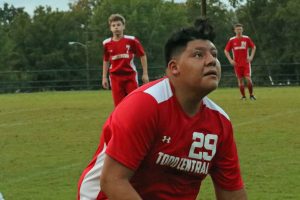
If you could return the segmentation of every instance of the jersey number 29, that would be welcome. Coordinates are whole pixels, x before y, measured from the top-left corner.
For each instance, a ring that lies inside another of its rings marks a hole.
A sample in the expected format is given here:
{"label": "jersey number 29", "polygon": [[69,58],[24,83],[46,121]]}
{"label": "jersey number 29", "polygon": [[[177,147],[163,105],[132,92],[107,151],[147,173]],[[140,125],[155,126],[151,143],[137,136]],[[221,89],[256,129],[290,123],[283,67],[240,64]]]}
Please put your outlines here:
{"label": "jersey number 29", "polygon": [[[192,144],[189,152],[189,156],[190,158],[199,159],[203,159],[206,161],[211,161],[211,160],[214,156],[216,152],[216,146],[218,138],[218,136],[214,134],[208,134],[204,135],[203,133],[198,132],[194,132],[193,134],[193,138],[194,142]],[[199,150],[199,148],[205,149],[202,151]]]}

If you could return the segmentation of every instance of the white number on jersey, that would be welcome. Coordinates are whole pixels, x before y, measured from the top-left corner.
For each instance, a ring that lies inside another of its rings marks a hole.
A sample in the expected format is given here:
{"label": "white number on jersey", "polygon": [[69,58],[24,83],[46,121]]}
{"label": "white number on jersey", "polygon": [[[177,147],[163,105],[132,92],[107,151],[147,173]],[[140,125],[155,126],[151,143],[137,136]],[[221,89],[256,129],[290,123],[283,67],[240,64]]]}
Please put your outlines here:
{"label": "white number on jersey", "polygon": [[[199,159],[203,159],[207,161],[211,161],[216,152],[216,148],[218,137],[217,135],[212,134],[208,134],[204,135],[203,133],[195,132],[193,134],[193,138],[194,142],[192,144],[190,149],[189,156],[190,158]],[[208,150],[208,152],[206,151],[199,151],[199,148],[203,148],[203,146],[205,150]],[[198,148],[198,152],[197,150]]]}
{"label": "white number on jersey", "polygon": [[130,49],[130,45],[126,45],[126,49],[127,49],[126,53],[128,54]]}

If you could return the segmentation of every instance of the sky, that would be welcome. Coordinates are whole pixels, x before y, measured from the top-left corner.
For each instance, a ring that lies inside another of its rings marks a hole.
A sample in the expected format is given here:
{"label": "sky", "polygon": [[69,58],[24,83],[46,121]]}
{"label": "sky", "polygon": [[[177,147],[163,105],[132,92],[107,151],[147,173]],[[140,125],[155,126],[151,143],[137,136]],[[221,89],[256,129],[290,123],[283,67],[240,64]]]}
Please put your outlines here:
{"label": "sky", "polygon": [[[56,8],[61,11],[65,11],[69,9],[69,8],[68,4],[71,3],[75,2],[77,0],[0,0],[0,7],[2,8],[4,3],[9,3],[7,4],[12,5],[17,8],[22,7],[24,7],[26,12],[30,14],[31,15],[33,15],[33,11],[36,10],[34,9],[40,5],[45,6],[49,6],[54,10],[56,10]],[[175,2],[185,2],[185,0],[175,0]],[[228,0],[223,0],[226,1]]]}
{"label": "sky", "polygon": [[69,8],[68,4],[74,2],[74,0],[0,0],[0,7],[3,8],[4,3],[9,3],[7,4],[12,5],[17,8],[22,7],[24,7],[26,12],[27,12],[32,15],[35,8],[39,6],[40,5],[45,6],[49,6],[54,10],[56,10],[56,8],[61,11],[65,11],[69,9]]}
{"label": "sky", "polygon": [[[40,5],[45,6],[49,6],[54,10],[56,10],[56,8],[60,11],[64,11],[69,10],[69,8],[68,4],[71,3],[75,2],[77,0],[0,0],[0,7],[3,8],[3,4],[6,3],[7,3],[10,5],[12,5],[17,8],[22,7],[24,7],[26,12],[32,15],[36,7],[37,7]],[[183,2],[186,0],[175,0],[175,2]]]}

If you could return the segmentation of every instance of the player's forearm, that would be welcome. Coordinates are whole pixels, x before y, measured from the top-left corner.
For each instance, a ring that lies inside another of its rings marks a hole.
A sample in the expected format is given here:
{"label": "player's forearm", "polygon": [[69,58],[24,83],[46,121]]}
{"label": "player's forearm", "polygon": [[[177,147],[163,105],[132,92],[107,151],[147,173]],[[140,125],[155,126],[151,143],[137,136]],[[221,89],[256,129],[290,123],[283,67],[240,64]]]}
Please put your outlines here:
{"label": "player's forearm", "polygon": [[145,54],[144,56],[143,56],[140,58],[143,72],[143,75],[148,75],[148,69],[147,58]]}
{"label": "player's forearm", "polygon": [[132,176],[133,176],[134,172],[130,169],[116,160],[107,155],[105,158],[102,173],[100,177],[100,186],[102,191],[107,195],[108,199],[113,200],[140,200],[142,199],[130,183],[129,181]]}
{"label": "player's forearm", "polygon": [[256,47],[252,48],[250,58],[252,61],[254,57],[256,52]]}
{"label": "player's forearm", "polygon": [[231,63],[233,60],[230,55],[228,51],[225,50],[224,53],[229,62]]}
{"label": "player's forearm", "polygon": [[109,69],[108,62],[104,61],[103,62],[103,66],[102,77],[104,78],[105,77],[106,79],[108,72],[108,67]]}

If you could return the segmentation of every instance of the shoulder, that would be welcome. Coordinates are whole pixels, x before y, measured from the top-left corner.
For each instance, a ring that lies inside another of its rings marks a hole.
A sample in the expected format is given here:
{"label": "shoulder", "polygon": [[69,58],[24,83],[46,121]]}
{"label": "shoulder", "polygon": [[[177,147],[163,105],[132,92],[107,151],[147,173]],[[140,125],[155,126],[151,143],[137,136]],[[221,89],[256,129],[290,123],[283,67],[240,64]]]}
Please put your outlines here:
{"label": "shoulder", "polygon": [[131,101],[138,98],[143,100],[141,101],[144,103],[148,101],[151,101],[157,105],[168,100],[173,97],[173,94],[170,83],[168,78],[163,78],[148,83],[140,87],[126,97],[125,97],[124,101],[128,100]]}
{"label": "shoulder", "polygon": [[134,36],[128,35],[124,35],[124,39],[125,39],[131,43],[131,42],[141,45],[141,44],[138,38]]}
{"label": "shoulder", "polygon": [[134,36],[128,35],[124,35],[124,38],[130,40],[135,40],[137,38]]}
{"label": "shoulder", "polygon": [[228,120],[230,121],[230,119],[227,113],[219,106],[207,97],[206,96],[203,100],[203,104],[209,109],[215,111],[219,114],[224,117]]}
{"label": "shoulder", "polygon": [[253,41],[252,40],[249,36],[245,35],[244,34],[243,39],[251,44],[252,42],[253,44],[254,45]]}
{"label": "shoulder", "polygon": [[234,36],[230,38],[229,41],[235,40],[236,38],[236,36]]}
{"label": "shoulder", "polygon": [[227,43],[227,49],[231,44],[232,46],[232,44],[236,39],[235,35],[234,37],[229,38],[228,42]]}
{"label": "shoulder", "polygon": [[[171,98],[173,95],[168,79],[164,78],[151,82],[140,87],[125,97],[122,101],[116,108],[114,112],[114,116],[127,116],[124,118],[134,118],[136,117],[140,119],[145,118],[155,118],[156,115],[159,109],[159,104],[164,102]],[[130,107],[130,112],[127,111]]]}
{"label": "shoulder", "polygon": [[104,45],[112,41],[112,39],[110,38],[106,38],[108,39],[103,40],[102,44]]}
{"label": "shoulder", "polygon": [[243,35],[243,39],[249,41],[251,41],[251,38],[249,36],[245,35]]}
{"label": "shoulder", "polygon": [[173,94],[170,83],[168,78],[162,78],[164,79],[159,79],[159,80],[154,82],[154,84],[144,90],[144,94],[145,93],[149,95],[154,98],[157,103],[161,103],[168,100],[169,99],[173,96]]}

